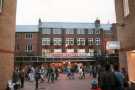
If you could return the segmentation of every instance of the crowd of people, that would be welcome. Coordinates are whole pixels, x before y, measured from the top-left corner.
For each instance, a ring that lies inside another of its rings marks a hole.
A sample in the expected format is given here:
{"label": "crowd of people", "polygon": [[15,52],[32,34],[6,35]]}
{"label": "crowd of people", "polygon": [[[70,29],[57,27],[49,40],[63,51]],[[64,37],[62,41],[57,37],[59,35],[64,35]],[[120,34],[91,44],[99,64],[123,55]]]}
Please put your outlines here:
{"label": "crowd of people", "polygon": [[126,87],[128,87],[128,76],[126,70],[124,68],[120,70],[118,65],[91,65],[87,66],[87,67],[83,65],[69,66],[61,68],[62,67],[57,67],[53,65],[49,64],[51,65],[43,66],[36,66],[36,67],[29,65],[25,67],[21,68],[20,67],[16,67],[13,73],[12,82],[14,90],[18,90],[18,88],[23,88],[24,86],[24,82],[27,81],[31,82],[31,83],[35,84],[35,89],[37,90],[39,87],[39,82],[41,82],[41,83],[45,81],[49,83],[54,83],[54,81],[58,80],[60,72],[67,76],[68,79],[70,79],[74,80],[75,79],[75,75],[76,73],[80,76],[77,78],[81,79],[85,79],[86,75],[86,73],[90,75],[90,82],[91,90],[125,90]]}
{"label": "crowd of people", "polygon": [[94,71],[90,72],[90,75],[94,76],[93,77],[91,81],[91,89],[94,90],[126,90],[126,87],[127,89],[129,85],[128,82],[128,75],[124,68],[123,67],[120,71],[119,65],[102,65],[104,66],[98,65],[100,66],[93,67],[96,69],[91,69]]}

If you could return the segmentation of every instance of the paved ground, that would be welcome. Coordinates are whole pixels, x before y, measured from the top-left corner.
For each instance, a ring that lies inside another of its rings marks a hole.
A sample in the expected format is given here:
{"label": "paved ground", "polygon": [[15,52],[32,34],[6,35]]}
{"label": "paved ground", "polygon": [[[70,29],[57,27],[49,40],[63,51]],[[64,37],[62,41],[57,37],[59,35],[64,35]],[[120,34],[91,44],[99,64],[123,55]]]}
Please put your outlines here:
{"label": "paved ground", "polygon": [[[90,83],[89,85],[90,79],[88,77],[84,80],[79,80],[77,75],[75,80],[69,80],[63,75],[59,76],[62,77],[57,81],[56,81],[52,84],[46,82],[42,83],[39,84],[39,89],[37,90],[90,90]],[[34,85],[36,83],[32,82],[25,82],[25,86],[24,89],[20,89],[23,90],[35,90]]]}

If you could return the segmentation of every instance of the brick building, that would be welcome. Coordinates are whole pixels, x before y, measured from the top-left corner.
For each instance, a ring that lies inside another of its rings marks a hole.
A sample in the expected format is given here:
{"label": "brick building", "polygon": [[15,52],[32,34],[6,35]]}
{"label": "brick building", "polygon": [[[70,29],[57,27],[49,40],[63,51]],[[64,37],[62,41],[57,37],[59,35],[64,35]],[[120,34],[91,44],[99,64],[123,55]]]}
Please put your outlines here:
{"label": "brick building", "polygon": [[17,61],[15,62],[25,62],[25,63],[29,62],[33,62],[33,60],[37,59],[38,56],[40,56],[40,34],[38,28],[38,26],[34,25],[17,25],[16,28],[16,34],[15,43],[16,41],[15,48],[15,53],[16,59]]}
{"label": "brick building", "polygon": [[135,81],[135,71],[133,70],[135,67],[135,52],[134,54],[135,47],[135,38],[134,40],[135,36],[135,0],[115,0],[116,11],[117,25],[117,32],[118,40],[120,41],[121,45],[120,54],[119,52],[120,65],[122,68],[125,67],[128,69],[129,76],[129,80],[131,81]]}
{"label": "brick building", "polygon": [[105,56],[107,54],[106,49],[106,42],[108,41],[112,41],[113,34],[112,31],[113,31],[112,28],[115,28],[110,24],[100,24],[100,20],[97,20],[93,23],[79,23],[71,22],[73,23],[65,22],[41,22],[41,20],[39,20],[39,24],[38,26],[30,25],[19,25],[17,26],[16,37],[16,62],[20,63],[22,62],[26,63],[37,62],[55,62],[68,61],[72,61],[76,62],[77,61],[93,61],[101,59],[101,57]]}

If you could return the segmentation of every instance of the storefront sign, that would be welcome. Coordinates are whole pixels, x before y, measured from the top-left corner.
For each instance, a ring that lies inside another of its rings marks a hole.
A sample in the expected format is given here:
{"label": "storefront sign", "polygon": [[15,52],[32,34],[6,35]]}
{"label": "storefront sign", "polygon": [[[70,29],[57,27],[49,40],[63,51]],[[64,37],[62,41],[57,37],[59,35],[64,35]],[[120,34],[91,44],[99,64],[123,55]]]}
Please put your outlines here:
{"label": "storefront sign", "polygon": [[116,49],[120,49],[120,42],[118,41],[108,41],[106,45],[106,49],[110,49],[115,50]]}
{"label": "storefront sign", "polygon": [[50,58],[48,57],[52,58],[50,57],[54,58],[56,57],[59,58],[70,58],[79,57],[77,58],[82,57],[89,57],[90,55],[90,53],[46,53],[45,56],[46,57]]}

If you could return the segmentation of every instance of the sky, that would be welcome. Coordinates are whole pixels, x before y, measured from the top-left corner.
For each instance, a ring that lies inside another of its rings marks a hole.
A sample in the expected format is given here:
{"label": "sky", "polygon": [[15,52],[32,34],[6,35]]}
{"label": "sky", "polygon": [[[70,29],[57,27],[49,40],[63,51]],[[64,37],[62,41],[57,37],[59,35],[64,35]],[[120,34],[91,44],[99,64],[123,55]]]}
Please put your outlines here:
{"label": "sky", "polygon": [[17,9],[16,24],[19,25],[34,25],[38,24],[38,20],[40,17],[42,21],[45,22],[90,22],[90,23],[94,22],[95,19],[100,19],[101,21],[101,23],[112,23],[116,22],[115,9],[114,4],[114,0],[17,0]]}

